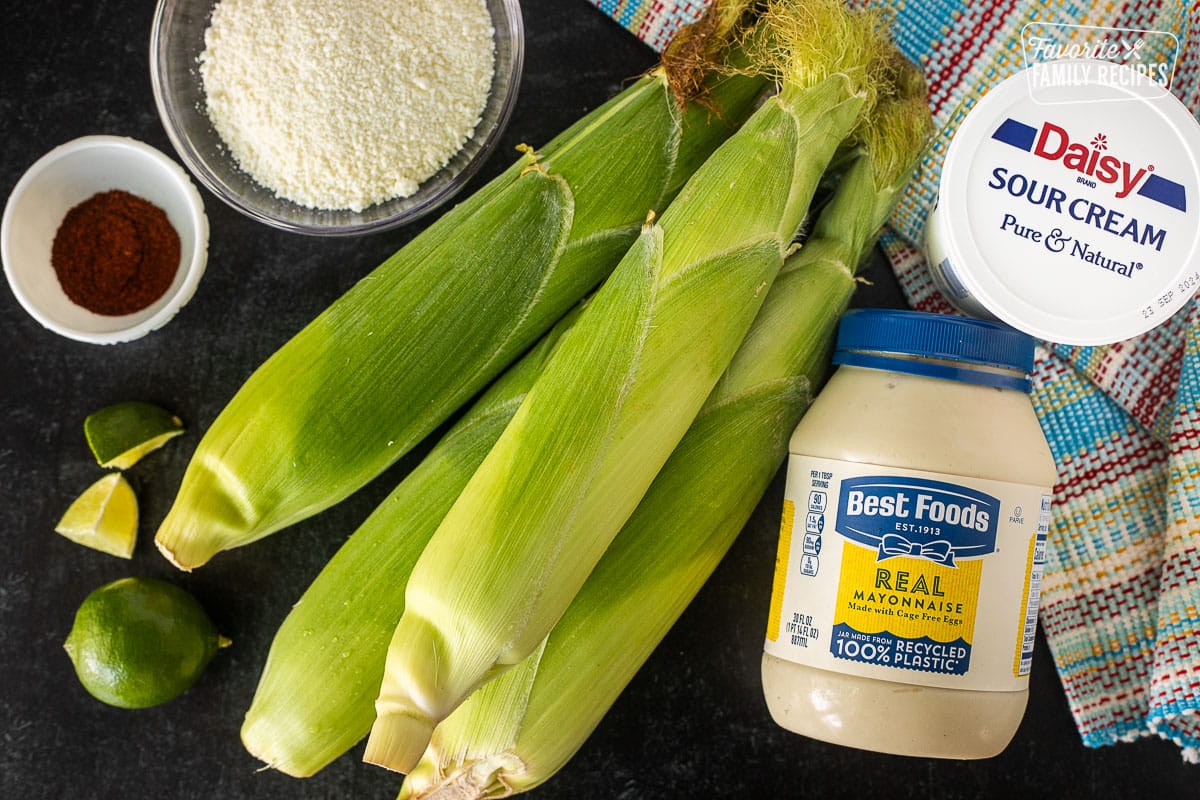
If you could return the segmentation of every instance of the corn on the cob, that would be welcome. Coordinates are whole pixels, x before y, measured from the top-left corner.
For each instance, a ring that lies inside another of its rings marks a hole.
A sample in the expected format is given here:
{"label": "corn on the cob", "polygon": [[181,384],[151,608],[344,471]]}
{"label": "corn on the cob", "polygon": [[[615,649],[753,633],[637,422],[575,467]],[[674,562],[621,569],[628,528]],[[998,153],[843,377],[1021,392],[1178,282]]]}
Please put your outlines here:
{"label": "corn on the cob", "polygon": [[[184,570],[201,565],[219,551],[246,544],[333,505],[381,473],[481,388],[606,276],[635,239],[646,212],[673,197],[691,172],[748,114],[767,83],[760,76],[709,76],[710,92],[700,101],[675,102],[688,91],[662,66],[567,130],[538,154],[530,152],[504,174],[443,217],[359,283],[272,356],[248,380],[208,430],[190,462],[174,504],[157,533],[156,544],[168,559]],[[688,46],[686,68],[671,68],[693,83],[710,55],[737,34],[732,15],[703,29],[705,47]],[[735,12],[749,0],[732,0]]]}
{"label": "corn on the cob", "polygon": [[872,85],[868,66],[881,44],[876,26],[832,3],[789,0],[764,17],[763,57],[782,71],[783,90],[765,104],[699,168],[657,224],[650,222],[552,357],[514,417],[433,536],[414,569],[406,591],[406,608],[393,636],[365,760],[405,772],[417,764],[435,726],[486,679],[524,659],[544,639],[686,431],[747,332],[803,218],[822,172],[866,105]]}
{"label": "corn on the cob", "polygon": [[750,515],[784,457],[790,432],[809,403],[809,388],[822,382],[836,321],[849,302],[854,286],[853,271],[874,241],[931,129],[922,91],[910,87],[908,95],[881,103],[862,155],[854,161],[819,218],[804,248],[787,260],[749,334],[720,383],[634,513],[541,648],[514,669],[482,687],[439,726],[420,764],[407,776],[400,800],[494,798],[531,789],[551,777],[576,751],[714,569]]}
{"label": "corn on the cob", "polygon": [[375,717],[374,704],[383,671],[388,642],[403,610],[405,582],[423,547],[511,418],[560,337],[578,315],[574,311],[557,324],[530,352],[501,376],[347,540],[288,614],[273,640],[264,670],[240,733],[246,749],[269,766],[297,777],[311,776],[366,736]]}

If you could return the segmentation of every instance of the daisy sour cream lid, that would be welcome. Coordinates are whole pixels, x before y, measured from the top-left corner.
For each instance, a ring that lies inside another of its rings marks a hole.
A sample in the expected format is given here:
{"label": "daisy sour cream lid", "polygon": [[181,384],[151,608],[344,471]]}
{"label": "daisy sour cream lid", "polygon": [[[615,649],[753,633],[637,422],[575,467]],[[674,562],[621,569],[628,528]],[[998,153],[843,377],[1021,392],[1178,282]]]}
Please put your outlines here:
{"label": "daisy sour cream lid", "polygon": [[972,315],[997,318],[1024,332],[1054,342],[1079,345],[1106,344],[1133,337],[1165,321],[1186,303],[1200,284],[1200,214],[1200,125],[1186,107],[1163,87],[1127,66],[1092,60],[1044,62],[1009,78],[988,92],[963,120],[950,144],[943,167],[937,205],[927,225],[927,251],[935,282],[960,309]]}

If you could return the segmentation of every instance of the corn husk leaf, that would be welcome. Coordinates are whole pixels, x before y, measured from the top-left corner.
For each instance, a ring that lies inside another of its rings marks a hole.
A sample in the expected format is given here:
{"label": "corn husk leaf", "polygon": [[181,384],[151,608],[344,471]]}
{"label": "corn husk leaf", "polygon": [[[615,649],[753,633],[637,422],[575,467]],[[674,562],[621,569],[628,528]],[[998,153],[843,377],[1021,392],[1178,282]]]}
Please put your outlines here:
{"label": "corn husk leaf", "polygon": [[559,340],[578,315],[572,312],[516,364],[504,373],[345,542],[289,613],[274,638],[256,692],[241,729],[241,738],[248,751],[268,766],[299,778],[311,776],[363,739],[375,718],[374,703],[383,673],[387,646],[404,607],[404,587],[421,550],[506,426]]}
{"label": "corn husk leaf", "polygon": [[769,101],[697,171],[657,224],[651,221],[547,365],[506,430],[443,521],[412,572],[406,595],[406,608],[393,637],[365,760],[405,772],[417,764],[435,725],[485,681],[527,657],[549,633],[695,417],[748,330],[804,216],[819,179],[840,143],[854,127],[870,95],[869,66],[880,45],[876,26],[862,19],[856,23],[836,4],[790,2],[767,14],[770,33],[759,38],[765,64],[774,65],[785,82],[781,93]]}
{"label": "corn husk leaf", "polygon": [[919,83],[899,98],[882,101],[859,150],[802,250],[788,259],[731,366],[637,508],[545,642],[522,664],[482,687],[439,726],[420,764],[406,777],[400,800],[465,800],[506,796],[539,786],[567,763],[710,575],[748,519],[786,454],[787,440],[828,369],[828,352],[838,320],[856,286],[853,273],[872,245],[932,130]]}
{"label": "corn husk leaf", "polygon": [[[158,532],[155,543],[170,561],[184,570],[204,564],[217,552],[249,543],[338,503],[392,464],[498,374],[608,273],[636,238],[647,210],[664,205],[679,189],[690,173],[748,114],[767,81],[756,75],[714,75],[709,61],[703,99],[687,98],[682,107],[664,68],[657,69],[564,132],[538,153],[527,152],[510,170],[445,215],[361,281],[273,355],[247,381],[207,431],[188,466],[178,496]],[[736,30],[720,30],[714,52],[724,52]]]}

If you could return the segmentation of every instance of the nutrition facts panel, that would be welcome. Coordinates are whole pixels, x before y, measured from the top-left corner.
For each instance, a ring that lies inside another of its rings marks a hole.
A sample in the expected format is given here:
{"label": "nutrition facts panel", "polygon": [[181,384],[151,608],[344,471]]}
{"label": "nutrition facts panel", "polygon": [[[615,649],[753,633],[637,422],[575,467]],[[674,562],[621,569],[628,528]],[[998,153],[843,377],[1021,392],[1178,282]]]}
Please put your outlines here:
{"label": "nutrition facts panel", "polygon": [[1030,671],[1035,643],[1041,583],[1045,565],[1046,547],[1050,516],[1051,496],[1045,494],[1041,501],[1036,535],[1032,545],[1027,573],[1027,582],[1025,598],[1025,610],[1020,649],[1015,667],[1014,673],[1017,677],[1028,675]]}

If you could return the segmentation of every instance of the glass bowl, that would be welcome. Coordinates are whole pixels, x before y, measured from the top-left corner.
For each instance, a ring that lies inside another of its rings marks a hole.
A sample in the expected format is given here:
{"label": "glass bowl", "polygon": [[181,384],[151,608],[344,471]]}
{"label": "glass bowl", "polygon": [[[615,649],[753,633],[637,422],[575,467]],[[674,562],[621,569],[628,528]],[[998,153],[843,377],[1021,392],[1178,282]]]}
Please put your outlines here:
{"label": "glass bowl", "polygon": [[279,197],[255,181],[236,164],[207,116],[198,60],[204,48],[204,36],[217,0],[159,0],[152,25],[150,48],[152,86],[159,114],[170,140],[188,168],[202,184],[222,200],[253,219],[284,230],[313,235],[350,235],[392,228],[414,220],[447,202],[476,172],[493,149],[509,119],[516,97],[524,58],[524,36],[519,0],[485,0],[495,31],[495,68],[492,84],[480,122],[469,141],[443,168],[423,182],[414,194],[373,205],[361,211],[312,209]]}

